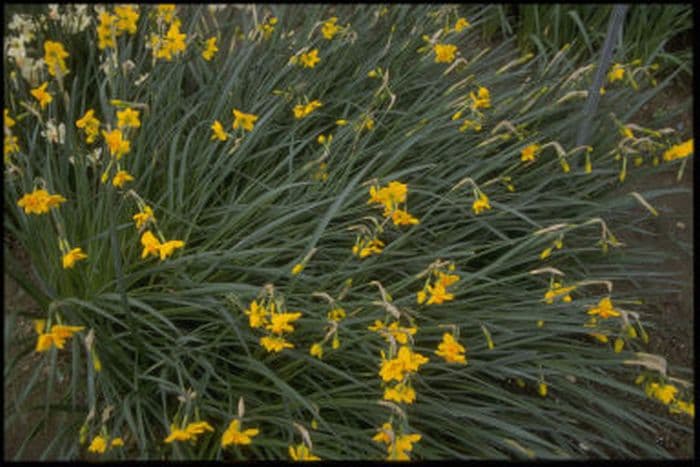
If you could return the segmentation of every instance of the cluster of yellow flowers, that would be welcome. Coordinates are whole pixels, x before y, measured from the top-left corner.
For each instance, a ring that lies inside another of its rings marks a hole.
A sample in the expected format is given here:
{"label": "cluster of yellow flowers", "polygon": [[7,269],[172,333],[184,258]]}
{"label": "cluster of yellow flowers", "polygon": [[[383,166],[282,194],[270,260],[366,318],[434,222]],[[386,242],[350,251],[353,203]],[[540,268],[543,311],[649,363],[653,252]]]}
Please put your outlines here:
{"label": "cluster of yellow flowers", "polygon": [[383,424],[376,435],[372,439],[377,442],[382,442],[386,444],[388,456],[387,460],[410,460],[408,453],[412,451],[414,444],[421,440],[422,435],[415,433],[407,433],[397,432],[393,427],[391,421]]}
{"label": "cluster of yellow flowers", "polygon": [[16,125],[16,121],[10,116],[9,109],[5,108],[4,111],[4,163],[9,166],[11,163],[10,155],[19,152],[20,150],[18,143],[18,138],[12,134],[11,128]]}
{"label": "cluster of yellow flowers", "polygon": [[114,7],[114,15],[107,10],[100,13],[99,20],[96,30],[98,38],[98,48],[101,50],[112,48],[116,49],[117,45],[117,38],[124,34],[125,32],[131,35],[135,34],[137,30],[137,22],[140,16],[137,5],[120,5]]}
{"label": "cluster of yellow flowers", "polygon": [[549,289],[545,292],[544,299],[545,303],[549,304],[553,304],[556,298],[561,297],[563,302],[568,303],[572,301],[570,293],[576,289],[576,286],[564,286],[560,283],[555,281],[551,281]]}
{"label": "cluster of yellow flowers", "polygon": [[[180,31],[181,22],[176,15],[176,5],[167,4],[165,5],[158,5],[156,8],[156,25],[159,31],[158,33],[151,33],[147,47],[151,48],[154,59],[164,58],[167,61],[172,61],[174,56],[182,54],[185,52],[187,45],[186,43],[187,35]],[[207,56],[213,54],[213,48],[207,43],[209,52]],[[167,31],[164,29],[168,27]]]}
{"label": "cluster of yellow flowers", "polygon": [[124,444],[124,440],[120,437],[116,437],[112,439],[108,442],[109,438],[101,435],[97,435],[91,442],[88,448],[89,452],[104,454],[106,451],[116,447],[122,447]]}
{"label": "cluster of yellow flowers", "polygon": [[[439,260],[429,267],[423,288],[417,294],[417,303],[420,304],[426,303],[427,305],[440,304],[454,299],[454,295],[448,292],[447,288],[461,279],[458,275],[449,273],[455,271],[455,266],[453,262],[444,263]],[[431,279],[434,282],[431,284]]]}
{"label": "cluster of yellow flowers", "polygon": [[217,40],[217,37],[211,37],[205,41],[205,48],[202,52],[202,57],[207,61],[211,61],[218,50],[219,50],[216,44]]}
{"label": "cluster of yellow flowers", "polygon": [[65,58],[68,58],[69,54],[65,50],[61,43],[48,40],[44,42],[44,49],[45,53],[44,60],[47,66],[48,71],[50,75],[58,78],[66,75],[69,71],[65,62]]}
{"label": "cluster of yellow flowers", "polygon": [[[407,212],[407,193],[408,189],[407,185],[397,181],[392,181],[385,187],[380,188],[378,185],[371,186],[369,190],[370,198],[366,204],[379,204],[384,208],[383,215],[386,218],[391,218],[395,226],[408,225],[414,225],[419,224],[419,220]],[[403,203],[403,209],[399,206]]]}
{"label": "cluster of yellow flowers", "polygon": [[322,102],[319,100],[313,100],[303,104],[298,104],[294,106],[293,111],[294,117],[297,119],[302,119],[306,117],[319,108],[322,107]]}
{"label": "cluster of yellow flowers", "polygon": [[262,33],[262,37],[266,40],[270,38],[275,28],[276,23],[277,25],[278,19],[274,16],[267,19],[257,26],[257,30]]}
{"label": "cluster of yellow flowers", "polygon": [[289,60],[290,64],[294,65],[298,64],[305,68],[314,68],[321,60],[318,55],[319,51],[318,49],[312,49],[311,51],[298,53],[292,56]]}
{"label": "cluster of yellow flowers", "polygon": [[275,297],[274,287],[271,285],[264,286],[264,297],[260,299],[260,303],[256,300],[252,301],[248,309],[243,311],[249,318],[249,324],[252,329],[263,328],[268,334],[260,338],[260,344],[269,352],[280,352],[286,348],[291,348],[295,347],[282,336],[286,333],[292,333],[294,330],[292,323],[301,317],[302,313],[298,312],[292,313],[286,311],[284,300],[280,297]]}
{"label": "cluster of yellow flowers", "polygon": [[656,399],[669,407],[669,413],[684,413],[694,418],[694,401],[684,401],[678,397],[679,390],[676,386],[657,379],[645,374],[641,374],[636,378],[635,383],[640,384],[646,381],[644,388],[645,394],[650,398]]}
{"label": "cluster of yellow flowers", "polygon": [[[241,129],[248,132],[253,131],[256,121],[260,118],[257,115],[243,112],[234,108],[232,111],[234,119],[232,123],[232,128],[235,130]],[[215,120],[211,127],[213,134],[211,138],[212,140],[217,139],[220,141],[227,141],[230,135],[225,131],[223,126],[220,121]]]}

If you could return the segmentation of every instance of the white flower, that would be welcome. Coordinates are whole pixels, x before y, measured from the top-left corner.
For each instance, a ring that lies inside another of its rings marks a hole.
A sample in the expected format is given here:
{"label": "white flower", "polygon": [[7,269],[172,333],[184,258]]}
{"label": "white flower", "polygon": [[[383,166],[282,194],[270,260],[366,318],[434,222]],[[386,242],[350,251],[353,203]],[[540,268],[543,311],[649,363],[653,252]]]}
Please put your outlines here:
{"label": "white flower", "polygon": [[61,122],[57,127],[53,121],[54,120],[49,120],[46,126],[46,130],[41,132],[41,135],[46,138],[49,142],[53,143],[64,144],[65,140],[65,125]]}

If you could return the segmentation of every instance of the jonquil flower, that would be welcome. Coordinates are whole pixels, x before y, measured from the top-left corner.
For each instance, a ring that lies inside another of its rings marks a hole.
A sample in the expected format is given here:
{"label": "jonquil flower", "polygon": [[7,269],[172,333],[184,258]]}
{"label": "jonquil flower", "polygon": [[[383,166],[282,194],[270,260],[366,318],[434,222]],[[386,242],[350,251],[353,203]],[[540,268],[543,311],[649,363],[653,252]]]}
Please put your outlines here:
{"label": "jonquil flower", "polygon": [[462,17],[460,17],[456,22],[454,28],[455,32],[460,32],[464,29],[470,27],[470,23],[469,22],[466,18]]}
{"label": "jonquil flower", "polygon": [[322,34],[324,38],[328,40],[332,40],[334,36],[338,33],[339,29],[336,23],[337,23],[338,17],[332,17],[326,21],[323,25],[321,29]]}
{"label": "jonquil flower", "polygon": [[614,309],[610,297],[604,297],[599,301],[598,305],[590,308],[587,312],[590,315],[596,315],[601,318],[606,319],[610,317],[619,317],[621,313]]}
{"label": "jonquil flower", "polygon": [[304,270],[304,265],[300,263],[297,264],[295,264],[291,272],[292,275],[297,275]]}
{"label": "jonquil flower", "polygon": [[45,53],[44,60],[47,66],[49,74],[52,76],[65,76],[69,71],[65,63],[64,59],[70,55],[65,50],[63,46],[60,42],[48,41],[44,41],[44,49]]}
{"label": "jonquil flower", "polygon": [[471,107],[473,110],[477,110],[481,108],[491,108],[490,93],[487,87],[479,86],[477,93],[472,92],[471,91],[469,95],[472,100],[472,104]]}
{"label": "jonquil flower", "polygon": [[296,313],[270,313],[270,323],[266,327],[269,331],[275,334],[282,334],[286,332],[293,332],[294,330],[293,326],[290,323],[300,318],[302,314],[298,312]]}
{"label": "jonquil flower", "polygon": [[416,395],[415,390],[410,386],[406,384],[402,383],[398,383],[393,387],[387,387],[384,392],[383,399],[399,403],[411,404],[415,401]]}
{"label": "jonquil flower", "polygon": [[531,144],[524,148],[521,152],[521,161],[526,162],[530,161],[534,161],[537,154],[539,152],[540,146],[536,144]]}
{"label": "jonquil flower", "polygon": [[233,419],[224,433],[223,433],[221,441],[221,447],[224,448],[232,444],[243,445],[251,444],[253,437],[259,434],[259,429],[254,428],[241,431],[240,426],[240,419]]}
{"label": "jonquil flower", "polygon": [[71,249],[71,250],[62,257],[62,265],[64,269],[69,269],[74,267],[75,262],[86,259],[88,256],[84,253],[80,247]]}
{"label": "jonquil flower", "polygon": [[296,119],[300,119],[304,118],[310,114],[318,108],[320,108],[322,105],[321,101],[317,100],[313,100],[305,104],[297,104],[293,109],[293,113]]}
{"label": "jonquil flower", "polygon": [[244,113],[236,109],[233,109],[234,122],[233,123],[233,129],[243,128],[246,131],[252,131],[255,123],[259,117],[253,114]]}
{"label": "jonquil flower", "polygon": [[117,112],[118,124],[118,128],[139,128],[141,125],[139,117],[139,111],[129,108]]}
{"label": "jonquil flower", "polygon": [[303,443],[295,446],[289,446],[289,454],[292,460],[299,461],[309,461],[322,460],[319,457],[311,453],[310,449]]}
{"label": "jonquil flower", "polygon": [[310,51],[301,54],[299,59],[304,68],[314,68],[319,61],[320,63],[320,59],[318,56],[318,49],[314,49]]}
{"label": "jonquil flower", "polygon": [[465,353],[465,348],[457,342],[452,334],[444,333],[442,342],[438,345],[438,349],[435,353],[439,356],[443,357],[448,363],[458,363],[467,364]]}
{"label": "jonquil flower", "polygon": [[85,113],[80,119],[76,121],[76,127],[85,131],[86,135],[86,142],[89,144],[93,143],[99,134],[99,130],[100,122],[94,115],[94,109],[88,109]]}
{"label": "jonquil flower", "polygon": [[47,106],[53,99],[52,95],[46,91],[47,85],[48,87],[48,82],[45,82],[39,86],[39,87],[35,88],[30,91],[31,95],[39,102],[41,110],[42,109]]}
{"label": "jonquil flower", "polygon": [[483,212],[483,211],[492,209],[489,203],[489,199],[484,193],[480,193],[478,198],[473,202],[472,207],[473,212],[477,215]]}
{"label": "jonquil flower", "polygon": [[[102,454],[107,451],[107,439],[101,435],[97,435],[92,441],[88,448],[89,453],[90,452]],[[119,447],[124,445],[124,441],[121,437],[113,438],[110,444],[110,449],[115,447]]]}
{"label": "jonquil flower", "polygon": [[125,183],[129,182],[134,180],[134,177],[130,175],[127,171],[119,170],[113,178],[112,182],[113,186],[118,188],[122,188]]}
{"label": "jonquil flower", "polygon": [[143,211],[136,214],[131,218],[135,221],[136,229],[141,229],[141,227],[145,225],[149,220],[155,222],[155,218],[152,210],[149,206],[145,206]]}
{"label": "jonquil flower", "polygon": [[221,141],[226,141],[228,138],[228,134],[224,130],[223,125],[217,120],[215,120],[211,127],[213,134],[211,138],[212,140],[217,139]]}
{"label": "jonquil flower", "polygon": [[608,81],[612,83],[613,82],[620,80],[624,77],[625,70],[622,66],[622,65],[615,63],[617,64],[614,64],[611,70],[608,74]]}
{"label": "jonquil flower", "polygon": [[36,352],[43,352],[48,350],[54,346],[59,349],[63,349],[66,340],[72,337],[74,333],[84,330],[84,326],[52,325],[50,332],[45,332],[46,320],[34,320],[34,328],[38,335],[37,344],[35,348]]}
{"label": "jonquil flower", "polygon": [[207,431],[213,432],[214,430],[208,422],[204,421],[189,423],[184,429],[178,428],[173,424],[171,427],[171,434],[163,441],[166,443],[171,443],[174,441],[196,441],[197,436]]}
{"label": "jonquil flower", "polygon": [[26,194],[17,202],[17,205],[22,208],[26,214],[36,214],[38,215],[48,213],[50,209],[57,207],[62,203],[66,201],[64,197],[58,194],[50,195],[45,189],[35,189],[32,193]]}
{"label": "jonquil flower", "polygon": [[215,53],[219,50],[216,44],[217,40],[217,37],[212,37],[207,39],[205,43],[205,49],[202,53],[202,57],[207,61],[210,61],[214,57]]}
{"label": "jonquil flower", "polygon": [[447,44],[435,44],[433,48],[435,55],[435,63],[452,63],[455,59],[457,48],[455,45]]}
{"label": "jonquil flower", "polygon": [[693,138],[692,138],[682,143],[673,146],[664,152],[663,157],[664,161],[670,161],[682,158],[685,158],[694,153],[694,142]]}
{"label": "jonquil flower", "polygon": [[293,348],[294,346],[289,342],[282,338],[278,337],[265,336],[260,338],[260,344],[269,352],[279,352],[286,348]]}
{"label": "jonquil flower", "polygon": [[118,160],[130,151],[130,141],[123,139],[123,135],[121,130],[116,129],[108,132],[103,130],[102,134],[109,149],[111,155],[117,158]]}

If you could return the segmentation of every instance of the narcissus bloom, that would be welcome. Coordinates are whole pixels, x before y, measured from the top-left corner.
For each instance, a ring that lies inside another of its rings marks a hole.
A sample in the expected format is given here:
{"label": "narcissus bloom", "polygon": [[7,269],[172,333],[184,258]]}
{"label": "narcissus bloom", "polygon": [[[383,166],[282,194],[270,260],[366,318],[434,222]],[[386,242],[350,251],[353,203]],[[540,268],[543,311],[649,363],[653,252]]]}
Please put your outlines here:
{"label": "narcissus bloom", "polygon": [[408,434],[406,435],[402,435],[396,438],[394,442],[387,447],[388,452],[388,456],[387,460],[411,460],[407,453],[412,451],[413,443],[419,442],[422,437],[420,434]]}
{"label": "narcissus bloom", "polygon": [[[92,441],[88,449],[89,452],[97,453],[102,454],[107,451],[107,439],[101,435],[97,435]],[[112,439],[110,444],[110,448],[119,447],[124,445],[124,440],[120,437]]]}
{"label": "narcissus bloom", "polygon": [[675,398],[678,390],[675,386],[668,384],[660,384],[655,382],[651,382],[646,384],[645,391],[647,396],[656,398],[663,403],[667,405],[671,403]]}
{"label": "narcissus bloom", "polygon": [[477,110],[481,108],[491,108],[490,93],[487,87],[479,86],[477,93],[472,92],[471,91],[469,95],[472,100],[472,104],[471,107],[473,110]]}
{"label": "narcissus bloom", "polygon": [[76,121],[76,127],[84,130],[86,134],[86,142],[89,144],[93,143],[99,134],[99,130],[100,122],[94,115],[94,109],[88,109],[85,113],[80,119]]}
{"label": "narcissus bloom", "polygon": [[399,403],[412,404],[416,398],[416,394],[414,389],[410,386],[406,384],[402,383],[398,383],[393,387],[387,387],[384,392],[383,398],[384,400],[393,401]]}
{"label": "narcissus bloom", "polygon": [[391,217],[393,222],[395,226],[408,225],[416,225],[420,223],[418,219],[410,214],[404,210],[397,209],[392,213]]}
{"label": "narcissus bloom", "polygon": [[144,247],[142,253],[141,258],[144,259],[150,255],[159,256],[159,250],[161,243],[153,233],[149,230],[143,233],[141,237],[141,243]]}
{"label": "narcissus bloom", "polygon": [[606,319],[610,317],[620,317],[620,312],[614,309],[611,301],[610,297],[604,297],[599,301],[598,305],[590,308],[587,312],[590,315],[597,315],[601,318]]}
{"label": "narcissus bloom", "polygon": [[215,120],[211,127],[213,134],[211,138],[212,140],[217,139],[221,141],[226,141],[228,138],[228,134],[224,130],[223,125],[217,120]]}
{"label": "narcissus bloom", "polygon": [[492,209],[489,203],[489,199],[484,193],[480,193],[478,198],[473,202],[472,207],[473,212],[477,215],[483,212],[483,211]]}
{"label": "narcissus bloom", "polygon": [[332,17],[326,21],[323,25],[321,31],[324,38],[328,40],[332,40],[334,36],[338,33],[339,29],[336,23],[337,23],[338,17]]}
{"label": "narcissus bloom", "polygon": [[532,144],[522,149],[521,154],[521,161],[526,162],[530,161],[534,161],[537,154],[539,152],[540,146],[536,144]]}
{"label": "narcissus bloom", "polygon": [[185,242],[178,240],[170,240],[160,245],[159,250],[159,255],[161,261],[172,255],[175,249],[182,248],[185,246]]}
{"label": "narcissus bloom", "polygon": [[65,63],[64,59],[70,55],[65,50],[63,46],[60,42],[48,41],[44,41],[44,49],[45,53],[44,60],[47,66],[49,74],[52,76],[65,76],[69,71]]}
{"label": "narcissus bloom", "polygon": [[127,171],[119,170],[113,178],[112,183],[114,187],[121,188],[126,183],[134,180],[134,177],[130,175]]}
{"label": "narcissus bloom", "polygon": [[382,442],[386,444],[390,444],[392,442],[394,435],[393,429],[390,423],[387,422],[382,425],[378,432],[371,440],[378,442]]}
{"label": "narcissus bloom", "polygon": [[259,117],[253,114],[244,113],[236,109],[233,109],[234,122],[233,123],[233,129],[243,128],[246,131],[252,131],[255,123]]}
{"label": "narcissus bloom", "polygon": [[260,338],[260,344],[269,352],[279,352],[286,348],[293,348],[294,346],[289,342],[282,338],[278,337],[265,336]]}
{"label": "narcissus bloom", "polygon": [[304,118],[310,114],[318,108],[322,106],[321,100],[314,100],[304,104],[297,104],[293,109],[293,113],[296,119],[300,119]]}
{"label": "narcissus bloom", "polygon": [[559,282],[553,282],[549,290],[544,294],[544,299],[547,304],[553,304],[554,299],[562,295],[562,300],[567,303],[571,302],[572,298],[570,292],[576,289],[576,286],[571,286],[563,287]]}
{"label": "narcissus bloom", "polygon": [[320,63],[320,57],[318,57],[318,49],[314,49],[310,51],[301,54],[299,60],[303,66],[303,67],[308,68],[314,68],[319,61]]}
{"label": "narcissus bloom", "polygon": [[75,262],[86,259],[88,256],[84,253],[80,247],[71,249],[71,250],[62,257],[62,265],[64,269],[74,268]]}
{"label": "narcissus bloom", "polygon": [[267,324],[267,319],[268,311],[264,306],[259,306],[255,300],[253,300],[250,305],[248,309],[244,310],[244,313],[249,316],[249,324],[251,328],[255,328],[263,326]]}
{"label": "narcissus bloom", "polygon": [[617,64],[614,64],[611,70],[608,74],[608,81],[610,82],[614,82],[620,80],[624,77],[625,70],[622,66],[622,65],[615,63]]}
{"label": "narcissus bloom", "polygon": [[368,238],[358,238],[355,244],[352,249],[353,255],[363,258],[375,254],[381,254],[385,245],[381,240],[375,237],[370,239]]}
{"label": "narcissus bloom", "polygon": [[270,313],[270,323],[265,327],[271,332],[279,335],[287,332],[294,332],[294,327],[290,323],[300,318],[302,314],[298,312],[296,313]]}
{"label": "narcissus bloom", "polygon": [[47,106],[53,99],[52,95],[46,91],[47,85],[48,87],[48,82],[45,82],[39,86],[39,87],[35,88],[30,91],[31,95],[39,102],[41,110],[42,109]]}
{"label": "narcissus bloom", "polygon": [[314,356],[320,359],[322,358],[323,354],[323,348],[321,344],[319,343],[314,343],[310,348],[309,352],[311,356]]}
{"label": "narcissus bloom", "polygon": [[297,275],[303,271],[304,267],[305,266],[301,263],[297,263],[299,264],[295,264],[291,271],[292,276],[293,275]]}
{"label": "narcissus bloom", "polygon": [[253,437],[259,434],[259,429],[254,428],[241,431],[240,426],[240,419],[233,419],[230,424],[222,436],[221,443],[222,448],[226,447],[232,444],[243,445],[251,444]]}
{"label": "narcissus bloom", "polygon": [[664,152],[663,157],[664,161],[670,161],[682,158],[685,158],[694,153],[694,140],[691,138],[683,143],[673,146]]}
{"label": "narcissus bloom", "polygon": [[106,11],[102,11],[99,16],[99,23],[97,27],[98,43],[98,47],[101,51],[107,48],[116,48],[116,27],[119,17],[111,14]]}
{"label": "narcissus bloom", "polygon": [[442,357],[449,363],[459,363],[466,364],[465,349],[462,345],[457,342],[452,334],[444,333],[442,342],[440,343],[436,352],[437,355]]}
{"label": "narcissus bloom", "polygon": [[213,432],[214,430],[208,422],[204,421],[189,423],[184,429],[178,428],[174,425],[171,425],[171,434],[163,441],[166,443],[171,443],[174,441],[196,441],[197,436],[207,431]]}
{"label": "narcissus bloom", "polygon": [[427,305],[436,304],[441,304],[446,301],[450,301],[454,299],[454,294],[448,292],[445,286],[442,283],[438,282],[432,285],[428,285],[425,290],[431,295],[427,302]]}
{"label": "narcissus bloom", "polygon": [[158,19],[168,24],[169,24],[175,19],[176,5],[174,4],[160,4],[156,6],[156,14]]}
{"label": "narcissus bloom", "polygon": [[66,201],[64,197],[58,194],[50,195],[45,189],[35,189],[32,193],[26,194],[17,202],[17,205],[24,209],[25,214],[36,214],[38,215],[48,213],[51,208],[57,207],[62,203]]}
{"label": "narcissus bloom", "polygon": [[18,137],[14,136],[10,134],[6,134],[4,140],[4,155],[7,156],[14,153],[19,152],[20,149],[18,143]]}
{"label": "narcissus bloom", "polygon": [[433,48],[435,55],[435,63],[450,63],[454,61],[456,56],[457,48],[455,45],[447,44],[435,44]]}
{"label": "narcissus bloom", "polygon": [[215,53],[219,50],[216,44],[217,40],[217,37],[212,37],[207,39],[205,43],[205,49],[202,53],[202,57],[207,61],[210,61],[214,57]]}
{"label": "narcissus bloom", "polygon": [[116,157],[118,160],[130,151],[130,141],[123,139],[123,135],[121,130],[116,129],[108,132],[103,130],[102,134],[109,149],[111,155]]}
{"label": "narcissus bloom", "polygon": [[129,34],[135,34],[137,30],[137,22],[140,15],[139,14],[137,8],[133,5],[119,5],[114,7],[114,11],[118,19],[116,26],[117,35],[120,35],[125,32]]}
{"label": "narcissus bloom", "polygon": [[84,330],[84,326],[52,325],[50,332],[45,332],[46,320],[35,320],[34,323],[35,331],[37,332],[38,336],[37,344],[35,350],[38,352],[43,352],[48,350],[54,346],[59,349],[63,349],[66,340],[72,337],[77,332]]}
{"label": "narcissus bloom", "polygon": [[145,225],[149,220],[155,222],[155,218],[152,210],[149,206],[145,206],[143,211],[135,214],[132,218],[135,222],[137,229],[141,229],[141,227]]}
{"label": "narcissus bloom", "polygon": [[311,453],[310,449],[303,443],[295,446],[289,446],[289,454],[292,460],[304,461],[308,461],[321,460],[319,457]]}
{"label": "narcissus bloom", "polygon": [[462,17],[460,17],[456,22],[454,28],[455,32],[460,32],[464,29],[470,27],[470,23],[469,22],[466,18]]}
{"label": "narcissus bloom", "polygon": [[15,121],[9,114],[9,109],[5,108],[4,111],[4,126],[9,129],[10,128],[14,126],[16,122]]}
{"label": "narcissus bloom", "polygon": [[117,112],[118,124],[118,128],[139,128],[141,125],[139,117],[139,111],[129,108]]}

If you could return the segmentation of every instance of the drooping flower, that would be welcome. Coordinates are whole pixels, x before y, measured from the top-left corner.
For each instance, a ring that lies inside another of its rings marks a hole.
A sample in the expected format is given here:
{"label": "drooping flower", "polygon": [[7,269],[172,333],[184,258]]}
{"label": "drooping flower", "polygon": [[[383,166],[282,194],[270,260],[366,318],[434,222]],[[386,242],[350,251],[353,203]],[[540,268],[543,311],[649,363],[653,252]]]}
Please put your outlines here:
{"label": "drooping flower", "polygon": [[289,454],[292,460],[299,461],[310,461],[321,460],[321,458],[311,453],[311,451],[305,444],[301,443],[301,444],[294,446],[289,446]]}
{"label": "drooping flower", "polygon": [[571,286],[563,287],[559,282],[553,282],[551,285],[549,290],[544,294],[544,299],[547,304],[553,304],[554,299],[560,296],[562,296],[563,301],[567,303],[572,301],[572,296],[571,298],[570,292],[576,289],[576,286]]}
{"label": "drooping flower", "polygon": [[243,128],[246,131],[252,131],[254,127],[255,123],[259,118],[257,115],[244,113],[236,109],[233,109],[234,122],[233,123],[233,129]]}
{"label": "drooping flower", "polygon": [[693,138],[692,138],[682,143],[673,146],[666,150],[663,155],[663,160],[668,162],[676,159],[685,158],[694,153],[694,142]]}
{"label": "drooping flower", "polygon": [[93,143],[99,135],[99,130],[100,122],[94,115],[94,109],[88,109],[85,113],[80,119],[76,121],[76,127],[85,131],[86,135],[86,142],[89,144]]}
{"label": "drooping flower", "polygon": [[467,364],[464,347],[456,341],[453,335],[448,333],[444,333],[442,342],[438,345],[438,349],[435,353],[439,356],[443,357],[448,363],[458,363]]}
{"label": "drooping flower", "polygon": [[36,189],[31,193],[25,194],[16,204],[23,209],[26,214],[36,214],[38,215],[48,213],[51,208],[57,207],[67,200],[61,195],[57,194],[51,195],[45,189]]}
{"label": "drooping flower", "polygon": [[75,262],[86,259],[88,256],[84,253],[80,247],[71,249],[71,250],[62,257],[62,265],[64,269],[69,269],[74,267]]}
{"label": "drooping flower", "polygon": [[620,80],[624,77],[625,70],[621,64],[615,63],[612,68],[608,74],[608,81],[612,83],[613,82]]}
{"label": "drooping flower", "polygon": [[31,95],[39,102],[41,110],[42,109],[52,102],[53,98],[51,94],[46,91],[47,85],[48,87],[48,82],[45,82],[39,86],[40,87],[35,88],[30,91]]}
{"label": "drooping flower", "polygon": [[[90,452],[102,454],[108,450],[107,439],[101,435],[98,435],[92,440],[88,450]],[[121,437],[117,437],[112,439],[109,446],[110,448],[119,447],[124,445],[124,441]]]}
{"label": "drooping flower", "polygon": [[590,315],[596,315],[603,319],[606,319],[610,317],[620,317],[620,312],[614,309],[610,297],[604,297],[599,301],[598,305],[590,308],[587,312]]}
{"label": "drooping flower", "polygon": [[47,66],[49,74],[55,77],[60,75],[61,77],[66,75],[69,71],[67,67],[64,59],[70,56],[65,50],[61,43],[48,40],[44,42],[44,49],[45,53],[44,60]]}
{"label": "drooping flower", "polygon": [[537,154],[539,152],[540,146],[536,144],[531,144],[524,148],[521,152],[521,161],[526,162],[530,161],[534,161]]}
{"label": "drooping flower", "polygon": [[211,138],[212,140],[217,139],[221,141],[226,141],[228,138],[228,134],[224,130],[223,125],[217,120],[215,120],[211,127],[213,134]]}
{"label": "drooping flower", "polygon": [[141,227],[145,225],[149,220],[155,222],[155,218],[152,210],[149,206],[145,206],[143,211],[136,214],[131,218],[135,221],[136,229],[141,229]]}
{"label": "drooping flower", "polygon": [[129,182],[134,180],[134,177],[130,175],[127,171],[123,170],[119,170],[113,178],[112,182],[113,186],[118,188],[122,188],[125,183]]}
{"label": "drooping flower", "polygon": [[308,68],[314,68],[319,61],[320,63],[320,57],[318,57],[318,49],[314,49],[310,51],[301,54],[299,60],[303,66],[303,67]]}
{"label": "drooping flower", "polygon": [[218,38],[214,36],[210,38],[205,41],[205,49],[202,53],[202,57],[207,61],[211,61],[215,54],[219,50],[216,44]]}
{"label": "drooping flower", "polygon": [[240,426],[240,420],[236,418],[237,419],[232,420],[225,432],[223,433],[221,441],[221,447],[224,448],[232,444],[239,445],[244,445],[251,444],[253,437],[259,434],[259,429],[256,428],[248,429],[241,431]]}
{"label": "drooping flower", "polygon": [[471,109],[476,110],[482,108],[491,108],[490,93],[487,87],[480,86],[475,94],[472,90],[469,95],[472,101]]}
{"label": "drooping flower", "polygon": [[454,26],[454,29],[456,32],[460,32],[464,29],[470,27],[470,23],[469,22],[466,18],[463,17],[459,17]]}
{"label": "drooping flower", "polygon": [[338,17],[332,17],[326,21],[325,21],[321,29],[322,34],[324,38],[328,40],[332,40],[334,36],[338,33],[339,29],[336,23],[337,23]]}
{"label": "drooping flower", "polygon": [[472,207],[473,212],[477,215],[483,212],[483,211],[492,209],[489,203],[489,199],[484,193],[480,193],[478,198],[473,202]]}
{"label": "drooping flower", "polygon": [[111,155],[114,156],[118,160],[130,151],[130,141],[123,139],[122,131],[118,129],[114,129],[109,132],[102,130],[102,134],[109,149]]}
{"label": "drooping flower", "polygon": [[415,225],[420,223],[419,219],[411,215],[411,214],[404,210],[397,209],[392,213],[391,217],[393,222],[395,226],[408,225]]}
{"label": "drooping flower", "polygon": [[161,243],[153,233],[149,229],[142,234],[141,239],[141,243],[144,247],[142,253],[141,258],[144,259],[150,255],[156,256],[160,256],[159,248],[160,250]]}
{"label": "drooping flower", "polygon": [[84,326],[53,325],[49,332],[45,332],[45,320],[35,320],[35,331],[37,332],[38,336],[37,344],[35,350],[38,352],[43,352],[48,350],[54,346],[59,349],[63,349],[66,340],[72,337],[77,332],[84,330]]}
{"label": "drooping flower", "polygon": [[415,389],[407,384],[399,383],[392,387],[387,387],[384,392],[383,398],[384,400],[393,401],[399,403],[411,404],[415,401],[416,397]]}
{"label": "drooping flower", "polygon": [[172,255],[175,249],[182,248],[185,246],[185,242],[178,240],[171,240],[164,243],[159,246],[159,256],[161,261]]}
{"label": "drooping flower", "polygon": [[272,333],[280,335],[286,332],[294,332],[294,327],[290,323],[300,318],[302,314],[298,312],[296,313],[270,313],[270,323],[265,327]]}
{"label": "drooping flower", "polygon": [[140,128],[141,124],[139,117],[139,111],[129,108],[117,112],[118,124],[118,128]]}
{"label": "drooping flower", "polygon": [[286,348],[294,348],[293,344],[280,337],[265,336],[260,338],[260,344],[269,352],[279,352]]}
{"label": "drooping flower", "polygon": [[163,441],[166,443],[171,443],[174,441],[186,441],[190,440],[194,442],[200,434],[202,434],[206,431],[214,432],[214,428],[206,421],[199,421],[197,422],[193,422],[187,425],[184,429],[178,428],[174,425],[171,425],[171,434]]}
{"label": "drooping flower", "polygon": [[249,324],[251,328],[255,328],[267,325],[268,320],[267,319],[268,311],[264,306],[259,306],[255,300],[253,300],[250,305],[248,309],[244,310],[244,313],[249,316]]}
{"label": "drooping flower", "polygon": [[455,45],[449,44],[435,44],[433,48],[435,55],[435,63],[452,63],[455,59],[457,48]]}
{"label": "drooping flower", "polygon": [[412,451],[413,444],[419,441],[423,437],[419,434],[409,434],[398,436],[393,443],[388,446],[388,456],[387,460],[411,460],[407,453]]}

